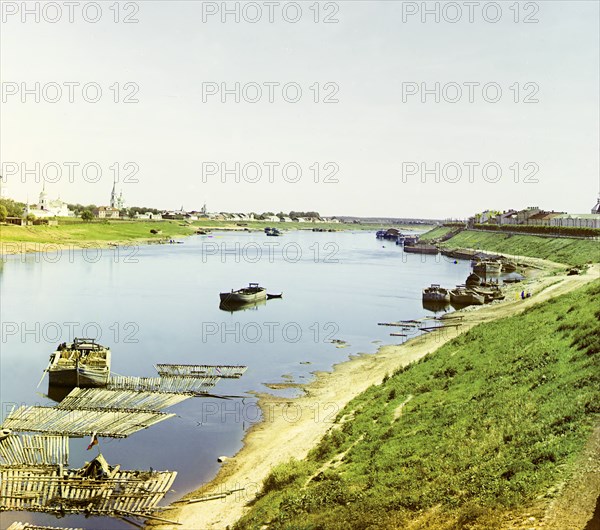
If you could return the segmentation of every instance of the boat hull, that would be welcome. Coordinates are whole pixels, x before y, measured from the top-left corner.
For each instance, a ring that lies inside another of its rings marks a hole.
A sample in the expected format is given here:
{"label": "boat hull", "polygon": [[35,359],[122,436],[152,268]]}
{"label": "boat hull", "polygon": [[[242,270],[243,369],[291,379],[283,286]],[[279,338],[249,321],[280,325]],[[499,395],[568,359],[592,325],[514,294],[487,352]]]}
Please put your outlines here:
{"label": "boat hull", "polygon": [[69,369],[71,368],[49,370],[49,384],[52,386],[59,386],[74,387],[78,386],[83,388],[94,387],[102,387],[107,385],[110,373],[109,369],[98,370],[81,367],[78,369]]}
{"label": "boat hull", "polygon": [[262,290],[255,293],[244,293],[236,292],[224,293],[220,293],[220,301],[229,304],[245,304],[257,302],[262,300],[266,300],[267,296],[266,290]]}
{"label": "boat hull", "polygon": [[502,268],[502,263],[479,262],[473,266],[473,270],[475,273],[492,274],[496,274],[500,273]]}
{"label": "boat hull", "polygon": [[406,246],[405,244],[404,248],[404,252],[411,253],[427,254],[436,255],[440,252],[437,247],[425,245],[412,245]]}
{"label": "boat hull", "polygon": [[435,293],[427,293],[423,292],[422,301],[428,303],[450,303],[450,293],[443,293],[439,292]]}
{"label": "boat hull", "polygon": [[502,271],[505,272],[515,272],[517,269],[517,267],[515,263],[509,262],[504,262],[502,265]]}
{"label": "boat hull", "polygon": [[471,305],[483,305],[485,301],[484,297],[474,292],[458,292],[450,291],[450,297],[451,303],[458,305],[464,306]]}

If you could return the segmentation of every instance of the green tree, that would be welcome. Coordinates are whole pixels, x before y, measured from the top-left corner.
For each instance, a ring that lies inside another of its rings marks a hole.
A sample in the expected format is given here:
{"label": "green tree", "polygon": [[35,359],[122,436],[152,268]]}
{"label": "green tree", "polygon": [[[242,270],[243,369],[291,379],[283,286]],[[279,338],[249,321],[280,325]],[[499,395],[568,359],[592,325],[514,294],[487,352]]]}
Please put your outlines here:
{"label": "green tree", "polygon": [[20,202],[15,201],[11,199],[5,198],[0,198],[0,204],[6,208],[7,212],[7,216],[14,217],[21,217],[25,206],[25,204]]}
{"label": "green tree", "polygon": [[0,204],[0,222],[4,222],[6,219],[8,214],[7,209],[3,204]]}
{"label": "green tree", "polygon": [[30,222],[34,222],[36,218],[36,216],[34,214],[30,213],[26,215],[26,221]]}
{"label": "green tree", "polygon": [[81,217],[83,221],[88,222],[92,221],[94,217],[93,212],[88,209],[87,209],[82,212]]}

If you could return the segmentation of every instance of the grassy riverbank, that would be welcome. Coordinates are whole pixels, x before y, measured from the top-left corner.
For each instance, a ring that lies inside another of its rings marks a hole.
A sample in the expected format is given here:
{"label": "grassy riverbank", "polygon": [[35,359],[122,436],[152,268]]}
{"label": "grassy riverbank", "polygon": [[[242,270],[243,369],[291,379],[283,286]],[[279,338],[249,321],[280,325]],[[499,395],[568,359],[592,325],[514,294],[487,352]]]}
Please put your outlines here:
{"label": "grassy riverbank", "polygon": [[486,251],[511,254],[518,256],[535,257],[569,265],[582,265],[586,263],[600,263],[600,241],[570,238],[556,238],[527,235],[516,235],[469,230],[465,230],[440,245],[446,248],[464,248],[481,249]]}
{"label": "grassy riverbank", "polygon": [[[138,222],[126,222],[62,223],[57,226],[26,226],[4,225],[0,228],[0,237],[3,242],[34,243],[44,244],[49,243],[65,245],[74,244],[88,244],[98,242],[127,242],[152,239],[160,240],[169,237],[185,236],[194,233],[194,228],[190,226],[182,226],[178,221]],[[152,229],[160,231],[159,235],[150,234]]]}
{"label": "grassy riverbank", "polygon": [[600,280],[586,287],[532,307],[520,315],[479,325],[419,361],[400,369],[351,401],[339,414],[335,424],[303,461],[293,460],[277,466],[265,480],[262,494],[236,528],[322,528],[502,529],[529,519],[529,528],[535,526],[572,471],[600,414],[600,310]]}
{"label": "grassy riverbank", "polygon": [[457,228],[451,227],[440,226],[436,227],[420,236],[420,241],[429,241],[440,238],[447,235],[451,232]]}

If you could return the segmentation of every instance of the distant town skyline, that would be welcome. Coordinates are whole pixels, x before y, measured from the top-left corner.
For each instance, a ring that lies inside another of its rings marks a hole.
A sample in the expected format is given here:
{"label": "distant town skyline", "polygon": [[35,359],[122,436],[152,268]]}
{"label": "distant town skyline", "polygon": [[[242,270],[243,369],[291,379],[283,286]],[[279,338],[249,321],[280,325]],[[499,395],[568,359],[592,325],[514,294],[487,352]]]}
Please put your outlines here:
{"label": "distant town skyline", "polygon": [[476,11],[473,24],[464,18],[453,24],[445,11],[435,16],[407,15],[406,2],[333,2],[336,14],[306,10],[296,24],[277,17],[251,24],[243,12],[239,21],[208,14],[201,2],[170,2],[168,7],[159,1],[138,3],[137,23],[115,23],[106,10],[100,22],[92,24],[80,18],[52,23],[10,16],[3,22],[0,51],[3,72],[0,159],[4,194],[24,202],[36,200],[45,171],[48,193],[67,202],[106,205],[116,175],[127,205],[169,209],[200,209],[206,201],[211,211],[315,210],[325,215],[440,218],[466,217],[477,211],[535,206],[577,213],[588,213],[599,195],[599,4],[595,2],[536,2],[537,14],[515,12],[505,3],[499,20],[491,22]]}

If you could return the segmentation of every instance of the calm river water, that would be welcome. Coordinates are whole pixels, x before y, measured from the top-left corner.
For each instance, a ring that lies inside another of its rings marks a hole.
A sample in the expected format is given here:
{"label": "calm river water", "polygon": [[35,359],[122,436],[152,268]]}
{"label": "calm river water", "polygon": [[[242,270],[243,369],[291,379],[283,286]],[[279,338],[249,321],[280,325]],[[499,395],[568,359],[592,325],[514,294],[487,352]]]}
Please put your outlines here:
{"label": "calm river water", "polygon": [[[316,233],[296,230],[276,239],[260,233],[223,233],[186,238],[184,244],[143,246],[138,248],[94,250],[7,257],[0,271],[2,334],[0,365],[0,389],[3,419],[14,404],[54,404],[47,396],[47,379],[36,389],[49,355],[59,342],[72,340],[74,336],[91,336],[112,349],[112,372],[125,375],[155,376],[154,363],[211,364],[243,364],[249,367],[242,379],[220,380],[213,393],[247,397],[230,399],[192,398],[168,410],[177,416],[123,440],[101,438],[99,448],[110,464],[120,464],[123,469],[177,470],[178,476],[165,502],[172,501],[213,478],[219,468],[218,455],[234,455],[241,447],[245,430],[261,418],[251,391],[270,392],[287,397],[295,391],[270,391],[262,383],[309,382],[313,371],[324,370],[358,352],[373,353],[381,343],[397,343],[400,339],[388,335],[399,329],[381,326],[376,323],[418,318],[433,314],[421,307],[421,288],[435,282],[450,287],[464,282],[471,269],[467,260],[456,263],[448,258],[406,254],[394,243],[377,241],[373,232]],[[219,309],[219,292],[244,286],[257,281],[271,292],[284,292],[283,299],[273,300],[249,310],[230,313]],[[17,520],[102,530],[132,527],[119,520],[70,516],[59,522],[52,515],[22,513],[1,513],[0,528],[4,529]],[[85,450],[90,438],[71,440],[70,467],[79,467],[98,452]],[[347,341],[348,346],[340,349],[331,340]]]}

